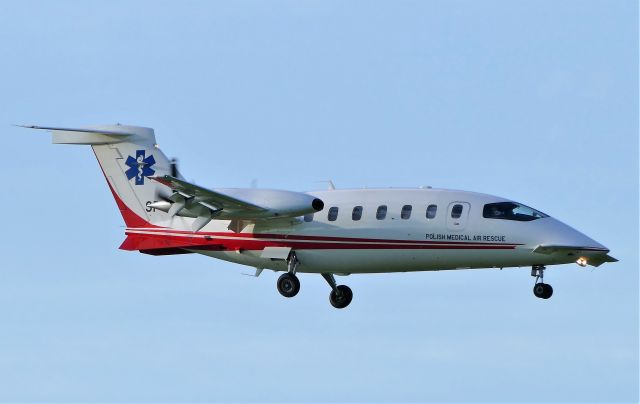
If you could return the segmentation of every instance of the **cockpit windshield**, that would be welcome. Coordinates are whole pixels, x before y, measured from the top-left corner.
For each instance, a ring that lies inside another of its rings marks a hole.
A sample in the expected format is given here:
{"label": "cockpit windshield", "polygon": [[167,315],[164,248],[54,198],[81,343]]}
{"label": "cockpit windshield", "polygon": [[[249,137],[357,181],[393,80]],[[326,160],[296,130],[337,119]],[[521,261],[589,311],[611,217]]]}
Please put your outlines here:
{"label": "cockpit windshield", "polygon": [[496,203],[486,204],[483,209],[483,218],[522,221],[530,221],[542,218],[549,217],[545,214],[527,206],[513,202],[500,202]]}

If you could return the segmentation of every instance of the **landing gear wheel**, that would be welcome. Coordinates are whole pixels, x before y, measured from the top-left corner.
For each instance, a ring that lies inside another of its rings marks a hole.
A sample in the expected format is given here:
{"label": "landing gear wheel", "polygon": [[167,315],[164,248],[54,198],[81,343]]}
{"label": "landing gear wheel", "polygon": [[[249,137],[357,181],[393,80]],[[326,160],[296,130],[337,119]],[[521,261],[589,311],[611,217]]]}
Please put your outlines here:
{"label": "landing gear wheel", "polygon": [[553,289],[550,284],[540,283],[536,283],[534,286],[533,291],[534,295],[539,298],[545,299],[549,299],[553,294]]}
{"label": "landing gear wheel", "polygon": [[542,298],[545,289],[543,283],[536,283],[533,288],[533,292],[536,297],[541,298]]}
{"label": "landing gear wheel", "polygon": [[330,302],[333,307],[341,309],[348,306],[352,300],[353,294],[351,290],[348,286],[344,285],[337,285],[336,290],[332,290],[330,294]]}
{"label": "landing gear wheel", "polygon": [[544,265],[532,265],[531,276],[535,277],[536,279],[533,289],[533,292],[536,297],[544,299],[548,299],[552,296],[553,292],[553,288],[548,284],[544,284],[544,273],[545,269],[546,269]]}
{"label": "landing gear wheel", "polygon": [[278,278],[277,284],[277,288],[280,294],[285,297],[290,298],[296,296],[300,289],[300,283],[298,278],[293,274],[289,273],[285,273]]}

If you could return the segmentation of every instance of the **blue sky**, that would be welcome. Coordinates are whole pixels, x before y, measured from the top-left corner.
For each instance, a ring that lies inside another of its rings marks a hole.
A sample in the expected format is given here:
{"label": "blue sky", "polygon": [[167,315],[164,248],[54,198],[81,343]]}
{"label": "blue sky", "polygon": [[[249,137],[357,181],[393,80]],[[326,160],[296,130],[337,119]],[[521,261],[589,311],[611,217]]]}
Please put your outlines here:
{"label": "blue sky", "polygon": [[[638,400],[638,4],[633,1],[417,1],[383,2],[356,1],[124,2],[0,2],[0,121],[4,154],[2,159],[4,224],[0,254],[0,401],[444,402],[613,402]],[[545,278],[556,290],[549,302],[534,298],[528,269],[463,271],[347,277],[356,297],[348,310],[336,311],[327,304],[328,288],[320,276],[301,275],[301,294],[287,301],[275,289],[276,274],[266,272],[258,279],[241,276],[245,268],[199,256],[153,257],[118,250],[124,225],[89,149],[51,145],[48,135],[10,126],[17,123],[75,126],[116,122],[153,127],[166,154],[179,157],[184,176],[208,187],[249,186],[310,190],[324,187],[320,180],[332,179],[338,187],[429,185],[485,192],[519,200],[554,216],[608,246],[621,262],[592,270],[569,265],[550,268]]]}

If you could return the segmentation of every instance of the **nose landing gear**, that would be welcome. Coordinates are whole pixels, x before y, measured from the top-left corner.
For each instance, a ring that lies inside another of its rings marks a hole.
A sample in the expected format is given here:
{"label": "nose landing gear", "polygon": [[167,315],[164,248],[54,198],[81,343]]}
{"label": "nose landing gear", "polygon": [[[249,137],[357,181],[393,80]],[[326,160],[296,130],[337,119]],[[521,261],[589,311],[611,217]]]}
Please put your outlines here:
{"label": "nose landing gear", "polygon": [[553,289],[550,284],[545,284],[543,280],[545,266],[541,265],[535,265],[532,267],[531,276],[537,277],[533,288],[533,292],[536,297],[544,299],[549,299],[553,294]]}

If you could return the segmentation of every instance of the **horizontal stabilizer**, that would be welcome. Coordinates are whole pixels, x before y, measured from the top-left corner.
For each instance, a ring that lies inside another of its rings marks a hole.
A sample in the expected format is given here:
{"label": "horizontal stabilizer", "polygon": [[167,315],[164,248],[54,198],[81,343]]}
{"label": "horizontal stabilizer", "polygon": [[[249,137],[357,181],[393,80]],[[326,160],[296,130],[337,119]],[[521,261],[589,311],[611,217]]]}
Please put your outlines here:
{"label": "horizontal stabilizer", "polygon": [[52,132],[52,142],[55,144],[97,145],[120,143],[126,141],[132,141],[142,145],[153,146],[155,143],[154,129],[142,127],[121,125],[110,125],[94,126],[82,128],[76,128],[45,126],[31,125],[15,125],[17,126],[31,129],[44,130],[48,130]]}
{"label": "horizontal stabilizer", "polygon": [[128,133],[121,131],[105,130],[86,128],[73,128],[57,127],[53,127],[33,125],[15,125],[20,127],[32,129],[46,130],[57,131],[71,132],[90,133],[110,135],[119,136],[129,136],[133,133]]}

